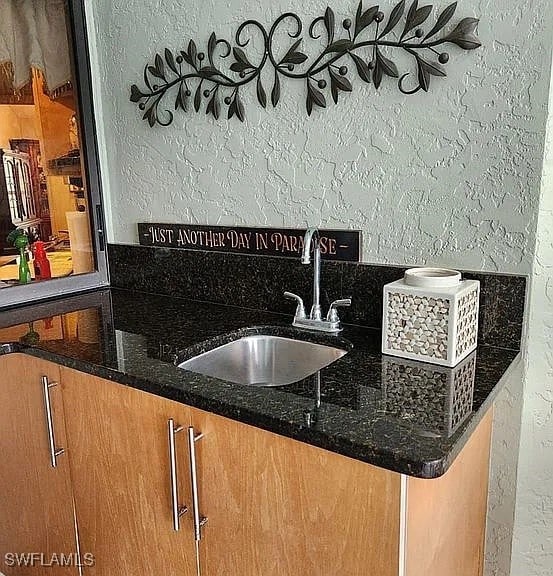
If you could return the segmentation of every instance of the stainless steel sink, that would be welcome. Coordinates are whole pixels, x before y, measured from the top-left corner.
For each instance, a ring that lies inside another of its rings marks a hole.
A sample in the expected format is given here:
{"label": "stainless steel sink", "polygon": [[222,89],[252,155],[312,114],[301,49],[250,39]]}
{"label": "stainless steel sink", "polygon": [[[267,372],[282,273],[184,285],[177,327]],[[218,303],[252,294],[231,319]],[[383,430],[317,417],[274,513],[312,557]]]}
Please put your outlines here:
{"label": "stainless steel sink", "polygon": [[177,367],[235,383],[257,386],[280,386],[293,383],[305,378],[330,364],[348,352],[339,348],[276,336],[262,335],[255,335],[241,338],[204,353],[179,364]]}

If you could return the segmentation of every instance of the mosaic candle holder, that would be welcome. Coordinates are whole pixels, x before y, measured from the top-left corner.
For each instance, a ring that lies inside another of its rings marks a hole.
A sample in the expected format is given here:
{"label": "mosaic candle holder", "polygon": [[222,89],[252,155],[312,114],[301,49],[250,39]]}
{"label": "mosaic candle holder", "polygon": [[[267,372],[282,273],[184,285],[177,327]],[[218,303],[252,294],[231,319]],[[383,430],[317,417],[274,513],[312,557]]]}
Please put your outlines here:
{"label": "mosaic candle holder", "polygon": [[426,365],[415,361],[385,357],[382,363],[382,380],[383,406],[386,413],[410,422],[418,429],[434,435],[449,437],[458,429],[472,411],[473,403],[476,362],[476,353],[475,351],[453,368]]}
{"label": "mosaic candle holder", "polygon": [[473,280],[461,280],[461,273],[452,270],[433,268],[416,268],[405,271],[404,278],[384,286],[383,311],[382,353],[390,355],[452,367],[468,356],[477,347],[478,313],[480,282]]}

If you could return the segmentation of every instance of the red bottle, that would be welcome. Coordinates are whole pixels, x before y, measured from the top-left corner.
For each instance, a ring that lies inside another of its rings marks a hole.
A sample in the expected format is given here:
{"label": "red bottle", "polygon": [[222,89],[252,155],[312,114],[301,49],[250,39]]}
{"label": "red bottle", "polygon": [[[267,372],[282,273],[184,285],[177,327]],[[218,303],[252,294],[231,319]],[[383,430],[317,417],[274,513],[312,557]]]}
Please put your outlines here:
{"label": "red bottle", "polygon": [[38,240],[33,244],[34,254],[34,262],[35,276],[36,280],[43,280],[51,278],[51,267],[44,248],[44,242]]}

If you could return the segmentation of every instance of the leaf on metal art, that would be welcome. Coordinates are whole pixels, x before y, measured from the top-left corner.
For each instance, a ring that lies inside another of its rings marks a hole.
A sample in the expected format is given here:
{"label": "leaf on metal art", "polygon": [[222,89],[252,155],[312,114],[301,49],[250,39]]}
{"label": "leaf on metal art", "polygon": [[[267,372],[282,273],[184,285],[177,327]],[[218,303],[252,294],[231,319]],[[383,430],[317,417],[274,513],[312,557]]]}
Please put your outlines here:
{"label": "leaf on metal art", "polygon": [[331,83],[335,84],[339,90],[343,91],[352,92],[352,86],[350,82],[346,77],[336,73],[332,68],[329,68],[329,74],[331,79]]}
{"label": "leaf on metal art", "polygon": [[267,102],[267,97],[264,88],[262,84],[261,77],[259,76],[257,81],[257,85],[256,90],[258,100],[260,104],[263,108],[266,108]]}
{"label": "leaf on metal art", "polygon": [[191,39],[189,42],[188,49],[188,53],[190,60],[191,65],[195,68],[197,67],[196,58],[197,60],[197,48],[195,42]]}
{"label": "leaf on metal art", "polygon": [[245,63],[241,62],[235,62],[231,64],[230,69],[231,70],[238,73],[243,72],[252,68],[251,66]]}
{"label": "leaf on metal art", "polygon": [[[257,101],[266,109],[268,97],[262,82],[262,73],[266,66],[273,66],[274,76],[270,97],[272,106],[276,107],[281,97],[281,76],[291,80],[302,80],[306,87],[306,112],[311,115],[315,107],[326,108],[326,93],[337,103],[340,92],[350,92],[354,89],[345,64],[351,56],[358,78],[365,83],[374,83],[375,89],[379,89],[385,76],[398,79],[398,89],[405,94],[413,94],[421,90],[428,91],[432,77],[446,77],[444,65],[450,60],[450,52],[435,50],[438,46],[449,43],[466,50],[472,50],[482,45],[476,35],[479,20],[471,17],[463,18],[447,35],[431,40],[452,20],[457,8],[457,2],[453,2],[442,11],[426,36],[420,27],[431,15],[432,5],[419,6],[418,0],[412,0],[405,15],[406,0],[399,1],[391,11],[387,20],[377,4],[365,9],[361,0],[358,4],[354,20],[345,18],[341,27],[347,32],[347,37],[337,38],[336,15],[329,6],[323,15],[316,17],[308,27],[310,39],[317,39],[321,37],[314,29],[322,23],[326,30],[326,44],[310,63],[299,72],[294,68],[309,61],[308,55],[299,49],[302,42],[302,22],[296,14],[287,12],[278,17],[269,30],[256,20],[248,20],[239,26],[235,36],[235,45],[213,33],[209,36],[206,52],[199,52],[196,43],[191,38],[185,50],[173,52],[168,48],[154,56],[154,62],[145,66],[143,74],[144,90],[136,84],[131,85],[130,100],[137,105],[150,125],[168,126],[173,120],[173,114],[163,103],[168,94],[173,94],[175,110],[188,111],[192,93],[193,109],[199,113],[205,98],[205,113],[219,119],[222,105],[228,106],[227,117],[245,121],[245,110],[238,89],[255,80]],[[399,76],[397,65],[383,53],[382,46],[388,52],[397,47],[413,58],[417,72],[416,79],[409,87],[406,78],[412,74],[408,71]],[[296,30],[287,32],[294,39],[280,60],[275,56],[274,43],[275,32],[283,21],[293,22]],[[245,27],[258,29],[265,49],[252,59],[244,50],[250,39],[243,34]],[[232,55],[234,59],[224,66],[215,65],[215,51],[220,60]],[[372,59],[367,60],[367,50],[372,51]],[[381,40],[393,31],[393,37]],[[325,77],[331,78],[329,87]],[[406,38],[414,30],[414,36]],[[402,19],[404,23],[396,30]],[[219,44],[224,47],[217,51]],[[386,25],[380,30],[383,21]]]}
{"label": "leaf on metal art", "polygon": [[455,29],[446,36],[443,40],[453,43],[466,50],[474,50],[482,45],[476,36],[475,33],[479,20],[474,18],[465,18],[457,25]]}
{"label": "leaf on metal art", "polygon": [[418,80],[420,88],[426,92],[428,91],[430,84],[430,73],[424,67],[420,59],[417,59],[418,73]]}
{"label": "leaf on metal art", "polygon": [[301,38],[295,42],[289,49],[280,62],[280,64],[300,64],[307,60],[307,56],[301,52],[297,51],[297,50],[302,40]]}
{"label": "leaf on metal art", "polygon": [[219,118],[220,112],[220,105],[217,93],[216,89],[206,108],[206,114],[212,114],[216,120]]}
{"label": "leaf on metal art", "polygon": [[433,36],[443,29],[447,23],[451,20],[456,10],[457,6],[457,2],[454,2],[445,9],[440,15],[436,23],[432,29],[428,33],[424,38],[423,41]]}
{"label": "leaf on metal art", "polygon": [[201,91],[202,83],[203,82],[200,82],[197,87],[194,98],[194,108],[197,113],[200,109],[201,105],[202,89]]}
{"label": "leaf on metal art", "polygon": [[238,47],[234,47],[236,48],[233,48],[233,54],[234,56],[237,61],[245,64],[251,67],[251,64],[248,59],[246,55],[242,49]]}
{"label": "leaf on metal art", "polygon": [[405,8],[405,0],[401,0],[394,8],[391,13],[387,24],[383,31],[378,38],[381,39],[396,27],[404,12]]}
{"label": "leaf on metal art", "polygon": [[271,93],[271,101],[273,106],[275,108],[279,101],[280,97],[280,82],[279,75],[277,70],[275,70],[275,77],[273,87]]}
{"label": "leaf on metal art", "polygon": [[161,71],[155,66],[149,66],[148,69],[151,75],[155,77],[163,80],[165,79]]}
{"label": "leaf on metal art", "polygon": [[243,104],[239,96],[238,91],[235,98],[236,112],[237,116],[241,122],[244,122],[245,116],[245,112]]}
{"label": "leaf on metal art", "polygon": [[239,97],[238,91],[236,91],[232,100],[229,107],[228,114],[228,119],[231,119],[235,114],[239,120],[243,122],[245,118],[245,113],[243,105]]}
{"label": "leaf on metal art", "polygon": [[379,10],[379,6],[377,5],[370,8],[363,12],[362,0],[360,0],[357,10],[355,21],[354,33],[354,37],[356,37],[368,26],[374,21],[375,17]]}
{"label": "leaf on metal art", "polygon": [[192,61],[188,53],[188,52],[184,51],[180,51],[180,55],[183,59],[188,65],[193,66]]}
{"label": "leaf on metal art", "polygon": [[233,50],[233,54],[236,61],[230,67],[231,70],[237,72],[243,72],[247,70],[254,69],[243,50],[236,46]]}
{"label": "leaf on metal art", "polygon": [[180,109],[186,112],[188,109],[188,95],[186,87],[183,81],[181,83],[178,90],[177,95],[175,102],[175,110]]}
{"label": "leaf on metal art", "polygon": [[160,79],[165,77],[164,70],[164,64],[161,55],[157,54],[156,53],[155,60],[155,67],[159,74]]}
{"label": "leaf on metal art", "polygon": [[145,95],[146,94],[142,93],[136,84],[131,85],[131,92],[130,101],[136,103],[140,101]]}
{"label": "leaf on metal art", "polygon": [[311,116],[313,108],[313,100],[308,90],[308,92],[306,98],[306,108],[308,116]]}
{"label": "leaf on metal art", "polygon": [[340,52],[345,52],[353,46],[353,42],[347,39],[342,39],[336,41],[331,44],[325,49],[325,53]]}
{"label": "leaf on metal art", "polygon": [[216,40],[216,36],[214,32],[213,31],[209,38],[208,43],[208,59],[210,63],[211,66],[214,66],[213,55],[217,44]]}
{"label": "leaf on metal art", "polygon": [[176,74],[178,74],[178,72],[173,54],[167,47],[165,50],[165,59],[170,69]]}
{"label": "leaf on metal art", "polygon": [[413,0],[413,1],[408,11],[406,18],[405,26],[401,36],[401,39],[414,27],[412,23],[414,21],[416,13],[418,9],[418,0]]}
{"label": "leaf on metal art", "polygon": [[233,99],[229,106],[228,111],[227,118],[230,120],[235,114],[236,109],[236,105],[234,99]]}
{"label": "leaf on metal art", "polygon": [[381,51],[377,47],[376,52],[376,56],[377,66],[381,66],[383,73],[391,77],[398,78],[399,76],[397,67],[394,62],[384,56]]}
{"label": "leaf on metal art", "polygon": [[374,85],[377,90],[379,89],[383,78],[383,72],[382,68],[378,63],[376,60],[375,65],[373,71],[373,77],[372,77]]}
{"label": "leaf on metal art", "polygon": [[339,89],[335,83],[331,81],[331,95],[334,102],[336,104],[338,103]]}
{"label": "leaf on metal art", "polygon": [[354,53],[350,53],[350,57],[351,56],[356,66],[357,72],[359,76],[363,81],[367,83],[371,83],[371,73],[367,63],[361,57]]}
{"label": "leaf on metal art", "polygon": [[421,64],[425,70],[427,70],[429,74],[434,76],[441,77],[446,77],[446,73],[442,66],[438,63],[430,62],[423,59],[419,57],[418,60]]}
{"label": "leaf on metal art", "polygon": [[408,12],[404,29],[400,38],[403,39],[410,31],[424,23],[428,18],[432,10],[432,6],[428,5],[418,8],[418,0],[414,0]]}
{"label": "leaf on metal art", "polygon": [[206,66],[204,67],[199,69],[198,72],[199,76],[203,78],[210,78],[213,76],[220,74],[220,71],[216,68],[212,66]]}
{"label": "leaf on metal art", "polygon": [[308,81],[307,84],[307,89],[308,93],[307,97],[307,101],[320,107],[325,108],[326,106],[326,100],[324,95],[321,91],[314,87],[312,83]]}
{"label": "leaf on metal art", "polygon": [[335,33],[335,18],[333,10],[329,7],[327,7],[324,18],[325,27],[327,31],[328,43],[330,44],[333,42]]}
{"label": "leaf on metal art", "polygon": [[157,120],[157,101],[149,108],[148,108],[143,116],[143,119],[147,119],[150,126],[150,128],[154,126]]}

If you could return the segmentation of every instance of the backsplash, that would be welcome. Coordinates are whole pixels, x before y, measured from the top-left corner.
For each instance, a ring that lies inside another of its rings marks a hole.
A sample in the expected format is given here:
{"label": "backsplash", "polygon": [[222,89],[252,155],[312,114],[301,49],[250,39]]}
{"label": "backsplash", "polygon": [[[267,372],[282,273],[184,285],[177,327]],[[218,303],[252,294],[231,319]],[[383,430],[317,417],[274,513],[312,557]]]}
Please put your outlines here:
{"label": "backsplash", "polygon": [[[108,249],[112,287],[116,287],[254,309],[265,310],[293,315],[295,304],[282,297],[285,290],[299,294],[310,306],[312,285],[312,267],[302,265],[299,260],[281,258],[145,247],[135,245],[109,244]],[[400,267],[347,263],[324,262],[321,273],[321,303],[325,311],[333,299],[352,296],[352,306],[340,311],[342,322],[380,329],[382,314],[382,290],[384,285],[402,277],[405,269]],[[526,278],[521,276],[463,272],[464,278],[481,281],[479,344],[519,350],[521,341],[526,291]]]}

